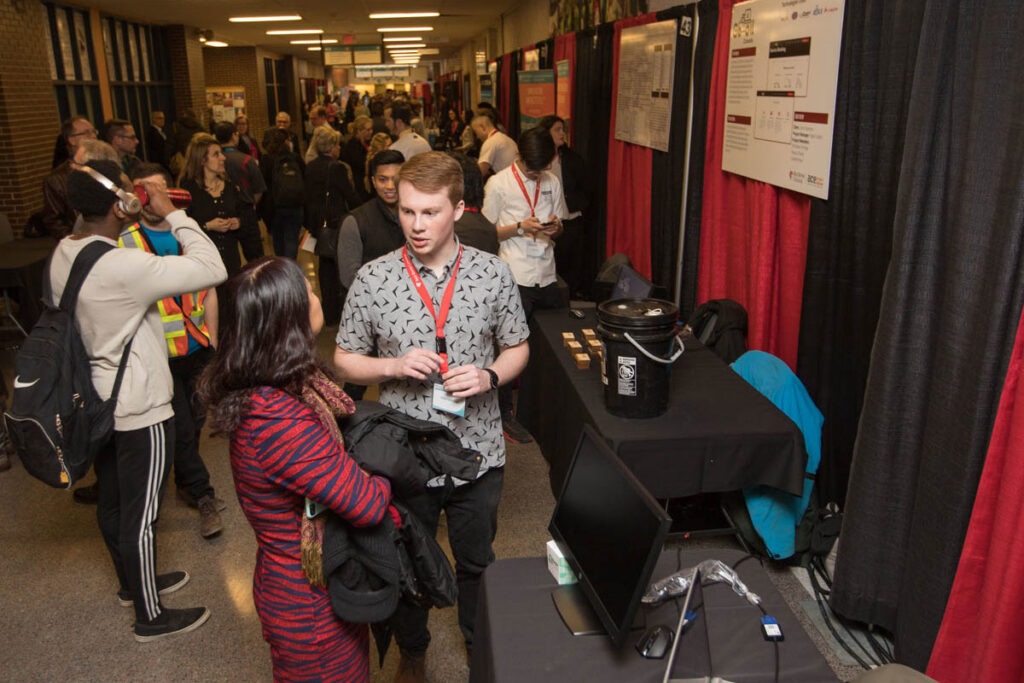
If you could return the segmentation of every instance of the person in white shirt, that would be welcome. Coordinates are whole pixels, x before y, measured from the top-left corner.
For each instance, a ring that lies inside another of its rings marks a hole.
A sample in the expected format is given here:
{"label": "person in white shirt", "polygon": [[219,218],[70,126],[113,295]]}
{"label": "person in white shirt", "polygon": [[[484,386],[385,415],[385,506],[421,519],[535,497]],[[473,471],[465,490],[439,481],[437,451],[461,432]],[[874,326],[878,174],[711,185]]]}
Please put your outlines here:
{"label": "person in white shirt", "polygon": [[413,130],[411,125],[412,117],[412,112],[409,106],[403,102],[395,102],[387,111],[385,120],[391,133],[397,136],[396,140],[390,144],[389,149],[399,151],[407,161],[418,154],[431,151],[429,142]]}
{"label": "person in white shirt", "polygon": [[494,121],[489,114],[479,114],[471,121],[471,128],[482,143],[478,161],[482,174],[485,179],[492,174],[496,174],[506,169],[515,161],[518,150],[516,142],[496,128]]}
{"label": "person in white shirt", "polygon": [[[555,241],[563,232],[562,220],[569,216],[559,180],[548,170],[557,153],[550,133],[540,128],[531,128],[520,135],[517,156],[514,162],[487,181],[482,214],[496,226],[499,243],[499,256],[509,265],[519,289],[527,320],[535,309],[563,308],[568,305],[567,290],[559,286],[555,261]],[[505,437],[516,443],[530,442],[530,435],[513,417],[513,400],[511,386],[498,393]]]}

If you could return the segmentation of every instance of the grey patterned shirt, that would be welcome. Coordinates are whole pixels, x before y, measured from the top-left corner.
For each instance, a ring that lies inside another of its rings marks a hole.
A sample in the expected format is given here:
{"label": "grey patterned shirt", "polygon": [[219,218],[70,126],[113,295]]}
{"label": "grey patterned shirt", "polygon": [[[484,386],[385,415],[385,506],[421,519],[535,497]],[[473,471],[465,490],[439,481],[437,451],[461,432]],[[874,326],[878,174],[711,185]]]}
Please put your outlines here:
{"label": "grey patterned shirt", "polygon": [[[359,270],[348,294],[336,342],[342,350],[365,355],[376,349],[380,358],[400,357],[414,348],[435,349],[436,324],[410,280],[399,249],[366,264]],[[464,247],[445,332],[449,366],[454,367],[462,365],[489,366],[495,359],[495,344],[507,348],[528,339],[529,333],[519,293],[508,266],[498,258],[470,247]],[[444,424],[458,435],[464,447],[476,450],[484,457],[480,476],[490,468],[504,466],[505,450],[496,390],[466,398],[465,417],[460,417],[432,408],[432,386],[441,379],[435,376],[423,381],[412,379],[388,381],[380,384],[380,402],[414,417]],[[410,253],[411,258],[432,298],[437,313],[456,257],[447,264],[439,278]],[[439,477],[428,482],[428,486],[441,486],[444,480]],[[455,480],[456,485],[466,482]]]}

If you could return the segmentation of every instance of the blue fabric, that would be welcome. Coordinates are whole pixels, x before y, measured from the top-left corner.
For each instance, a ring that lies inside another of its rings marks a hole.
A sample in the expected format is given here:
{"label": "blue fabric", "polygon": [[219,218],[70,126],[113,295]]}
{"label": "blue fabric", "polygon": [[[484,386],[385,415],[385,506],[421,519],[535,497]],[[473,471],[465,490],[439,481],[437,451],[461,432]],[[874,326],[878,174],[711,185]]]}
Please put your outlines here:
{"label": "blue fabric", "polygon": [[[152,246],[156,254],[162,256],[175,255],[179,255],[181,252],[179,245],[171,230],[159,230],[153,229],[140,221],[140,225],[146,237]],[[203,348],[190,334],[188,340],[188,356]]]}
{"label": "blue fabric", "polygon": [[[800,380],[781,359],[761,351],[748,351],[729,366],[767,398],[798,426],[802,432],[808,457],[806,471],[808,475],[816,474],[821,458],[821,433],[824,419]],[[772,557],[779,559],[793,556],[796,530],[808,506],[814,480],[805,479],[801,498],[771,487],[760,486],[744,488],[743,494],[754,527],[760,535]]]}

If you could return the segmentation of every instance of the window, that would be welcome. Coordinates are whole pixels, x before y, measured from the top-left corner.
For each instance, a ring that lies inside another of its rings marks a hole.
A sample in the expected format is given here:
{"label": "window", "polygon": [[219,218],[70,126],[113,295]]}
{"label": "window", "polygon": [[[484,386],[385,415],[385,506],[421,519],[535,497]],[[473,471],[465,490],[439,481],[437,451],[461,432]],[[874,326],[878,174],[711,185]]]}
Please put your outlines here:
{"label": "window", "polygon": [[155,111],[165,111],[169,120],[174,115],[173,88],[168,51],[165,45],[165,32],[164,28],[132,23],[113,17],[104,16],[102,20],[103,40],[106,52],[107,70],[111,85],[111,98],[115,117],[126,119],[132,123],[140,140],[136,155],[149,159],[148,151],[145,147],[145,132],[150,124],[150,112]]}
{"label": "window", "polygon": [[86,116],[94,125],[99,126],[103,119],[103,113],[88,14],[84,11],[47,4],[45,8],[48,18],[47,26],[51,49],[48,53],[52,80],[61,120],[77,115]]}
{"label": "window", "polygon": [[264,58],[266,89],[266,98],[268,110],[268,120],[273,127],[277,112],[290,110],[284,59],[277,60],[270,58]]}

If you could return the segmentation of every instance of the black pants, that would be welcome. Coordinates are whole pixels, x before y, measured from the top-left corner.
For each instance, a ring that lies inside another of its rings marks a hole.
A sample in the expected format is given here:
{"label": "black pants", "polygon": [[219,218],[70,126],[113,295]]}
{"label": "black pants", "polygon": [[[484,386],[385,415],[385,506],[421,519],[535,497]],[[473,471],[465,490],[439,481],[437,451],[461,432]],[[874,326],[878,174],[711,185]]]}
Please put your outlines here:
{"label": "black pants", "polygon": [[236,231],[225,232],[207,231],[206,233],[217,248],[227,271],[228,278],[239,272],[241,268],[241,260],[239,252],[239,237]]}
{"label": "black pants", "polygon": [[336,260],[320,256],[317,260],[317,276],[320,287],[322,307],[325,326],[339,325],[343,303],[340,290],[340,279]]}
{"label": "black pants", "polygon": [[[526,318],[529,322],[534,310],[565,308],[569,306],[569,301],[566,297],[566,290],[562,289],[557,282],[543,287],[530,287],[518,286]],[[514,400],[514,382],[509,382],[499,388],[499,407],[503,418],[513,412]]]}
{"label": "black pants", "polygon": [[97,476],[98,490],[97,520],[105,543],[111,556],[121,589],[128,591],[134,601],[136,621],[147,622],[156,619],[162,611],[156,585],[156,547],[154,526],[157,519],[163,486],[166,479],[169,452],[174,451],[174,417],[163,422],[137,430],[115,432],[109,444],[98,455],[94,465]]}
{"label": "black pants", "polygon": [[563,233],[558,240],[558,246],[555,253],[557,271],[567,283],[570,294],[574,296],[589,289],[590,283],[586,278],[585,218],[581,216],[574,219],[563,221]]}
{"label": "black pants", "polygon": [[[480,577],[488,565],[494,561],[492,545],[497,529],[497,511],[503,483],[503,468],[489,470],[474,482],[455,487],[451,484],[441,487],[426,489],[422,494],[402,500],[417,516],[430,536],[436,535],[441,509],[446,513],[449,541],[455,561],[458,590],[458,620],[468,648],[472,646]],[[414,607],[401,600],[393,620],[396,641],[402,653],[408,656],[423,655],[429,646],[428,610]]]}
{"label": "black pants", "polygon": [[205,347],[187,356],[170,359],[169,364],[174,384],[174,394],[172,405],[175,415],[175,447],[173,455],[175,487],[186,491],[197,500],[205,496],[213,496],[215,492],[210,482],[210,475],[199,453],[200,434],[205,422],[205,411],[196,398],[196,384],[199,376],[212,356],[212,351]]}

